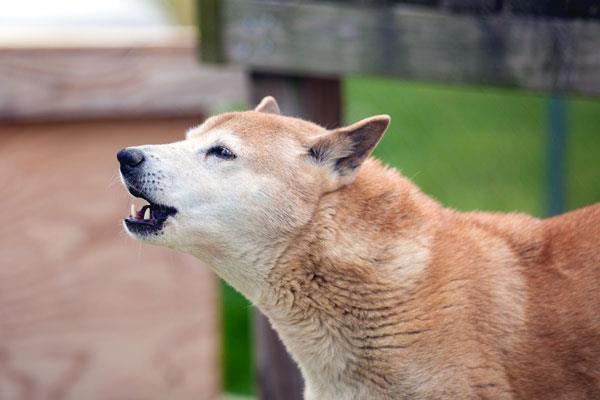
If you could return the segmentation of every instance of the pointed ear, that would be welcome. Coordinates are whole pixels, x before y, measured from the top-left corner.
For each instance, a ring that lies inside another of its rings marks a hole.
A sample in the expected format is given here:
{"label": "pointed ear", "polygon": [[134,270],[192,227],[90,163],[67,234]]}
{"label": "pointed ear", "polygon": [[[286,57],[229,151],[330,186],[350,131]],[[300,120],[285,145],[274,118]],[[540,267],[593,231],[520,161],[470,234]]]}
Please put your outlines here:
{"label": "pointed ear", "polygon": [[280,115],[280,112],[279,107],[275,99],[271,96],[265,96],[261,101],[255,108],[254,111]]}
{"label": "pointed ear", "polygon": [[369,156],[385,132],[390,122],[390,117],[387,115],[378,115],[360,121],[347,127],[340,128],[329,132],[317,138],[311,146],[309,150],[309,155],[313,161],[319,164],[326,165],[330,168],[337,181],[342,184],[347,184],[352,182],[360,166]]}

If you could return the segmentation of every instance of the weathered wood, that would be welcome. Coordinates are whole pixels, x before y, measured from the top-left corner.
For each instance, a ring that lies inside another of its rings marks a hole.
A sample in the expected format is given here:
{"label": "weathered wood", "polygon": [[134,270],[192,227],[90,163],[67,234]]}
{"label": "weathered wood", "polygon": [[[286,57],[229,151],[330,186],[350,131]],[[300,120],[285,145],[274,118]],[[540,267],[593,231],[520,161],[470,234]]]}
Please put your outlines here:
{"label": "weathered wood", "polygon": [[350,4],[311,2],[277,2],[254,0],[221,0],[220,26],[224,61],[262,70],[309,75],[373,74],[393,76],[405,79],[458,83],[511,86],[532,89],[600,95],[600,23],[591,21],[550,19],[500,14],[484,15],[454,14],[430,8],[418,8],[395,4],[365,7],[355,3]]}
{"label": "weathered wood", "polygon": [[119,183],[115,153],[119,148],[129,145],[172,141],[181,138],[185,129],[199,121],[195,119],[72,123],[0,124],[0,202],[3,212],[3,222],[0,226],[0,399],[30,400],[45,399],[65,400],[178,399],[217,399],[220,395],[217,300],[218,292],[214,274],[194,258],[154,246],[140,244],[127,237],[119,223],[129,208],[130,199]]}
{"label": "weathered wood", "polygon": [[597,0],[504,0],[504,7],[507,12],[518,14],[537,15],[542,16],[566,18],[573,18],[596,19],[600,17],[600,5]]}
{"label": "weathered wood", "polygon": [[191,34],[165,43],[153,36],[144,42],[141,38],[117,41],[115,45],[108,45],[99,39],[63,42],[42,42],[38,44],[27,42],[25,47],[18,48],[8,43],[0,44],[0,119],[8,120],[25,119],[82,119],[103,117],[116,118],[171,116],[191,116],[203,112],[208,112],[225,104],[238,103],[245,98],[245,84],[243,72],[234,68],[216,68],[202,65],[198,62],[194,38]]}
{"label": "weathered wood", "polygon": [[[326,127],[336,127],[340,125],[342,119],[341,104],[341,87],[339,79],[312,78],[254,72],[250,74],[252,101],[256,105],[264,95],[274,95],[278,101],[283,114],[301,117],[318,123]],[[258,310],[255,315],[255,346],[260,397],[263,400],[302,400],[303,381],[298,368],[287,352],[266,318]]]}
{"label": "weathered wood", "polygon": [[445,8],[450,10],[454,12],[468,12],[485,15],[499,12],[502,8],[502,0],[442,0],[441,4]]}
{"label": "weathered wood", "polygon": [[297,366],[291,358],[275,331],[271,327],[269,322],[265,316],[256,310],[254,317],[255,348],[256,368],[259,397],[262,400],[303,400],[303,379]]}

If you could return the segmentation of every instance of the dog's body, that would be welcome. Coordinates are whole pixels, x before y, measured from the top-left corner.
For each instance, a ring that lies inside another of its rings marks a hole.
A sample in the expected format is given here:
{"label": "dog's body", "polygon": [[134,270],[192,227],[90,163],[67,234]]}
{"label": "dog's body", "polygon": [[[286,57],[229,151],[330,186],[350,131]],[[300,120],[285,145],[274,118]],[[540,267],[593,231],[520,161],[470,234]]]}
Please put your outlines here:
{"label": "dog's body", "polygon": [[354,184],[324,197],[310,227],[297,239],[271,275],[270,286],[276,288],[275,305],[260,304],[303,369],[314,399],[490,398],[557,399],[600,398],[600,205],[544,221],[521,215],[459,213],[439,206],[417,190],[410,182],[372,162],[365,163]]}
{"label": "dog's body", "polygon": [[[228,114],[213,118],[189,134],[189,140],[169,145],[141,147],[142,161],[121,161],[124,180],[134,194],[170,207],[153,205],[151,218],[146,223],[141,212],[126,221],[128,230],[138,238],[192,253],[211,265],[217,273],[243,293],[267,315],[304,374],[307,399],[465,399],[469,398],[578,399],[600,398],[600,204],[543,221],[520,214],[460,213],[446,208],[424,195],[408,180],[367,157],[387,127],[387,117],[375,117],[332,132],[304,121],[279,116],[273,99],[265,99],[254,112]],[[172,210],[166,220],[155,210],[161,207]]]}

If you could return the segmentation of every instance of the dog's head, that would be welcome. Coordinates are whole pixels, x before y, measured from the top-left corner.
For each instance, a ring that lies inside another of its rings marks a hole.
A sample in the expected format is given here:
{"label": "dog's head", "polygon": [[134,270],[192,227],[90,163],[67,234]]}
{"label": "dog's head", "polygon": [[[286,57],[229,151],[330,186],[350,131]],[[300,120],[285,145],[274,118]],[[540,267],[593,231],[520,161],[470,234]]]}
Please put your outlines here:
{"label": "dog's head", "polygon": [[127,232],[136,239],[166,246],[196,255],[213,266],[224,277],[252,298],[251,288],[242,288],[235,277],[241,274],[256,281],[268,271],[261,270],[278,248],[284,247],[311,218],[322,195],[352,182],[361,164],[369,155],[383,134],[389,122],[389,116],[371,117],[348,127],[330,130],[303,120],[282,116],[274,99],[267,96],[253,111],[228,113],[215,116],[188,132],[186,140],[165,145],[148,145],[123,149],[118,154],[122,179],[131,194],[145,199],[149,204],[136,211],[132,206],[131,215],[123,221]]}

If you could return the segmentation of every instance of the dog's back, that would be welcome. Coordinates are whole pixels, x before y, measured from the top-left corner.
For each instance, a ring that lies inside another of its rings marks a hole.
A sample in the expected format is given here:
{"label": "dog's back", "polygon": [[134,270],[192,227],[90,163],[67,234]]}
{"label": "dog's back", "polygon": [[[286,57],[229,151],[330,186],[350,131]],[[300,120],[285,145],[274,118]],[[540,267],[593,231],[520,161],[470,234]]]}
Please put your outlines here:
{"label": "dog's back", "polygon": [[513,384],[523,398],[548,398],[583,399],[600,398],[600,205],[595,205],[543,221],[542,225],[540,247],[535,249],[535,255],[523,270],[526,287],[525,327],[520,344],[516,347],[509,370]]}
{"label": "dog's back", "polygon": [[[508,383],[518,398],[588,399],[600,397],[600,251],[600,204],[545,220],[539,220],[523,215],[476,213],[458,214],[457,218],[469,228],[479,230],[478,241],[492,247],[491,240],[496,240],[508,247],[515,261],[507,263],[510,271],[505,273],[497,268],[503,264],[499,258],[494,259],[494,271],[479,271],[486,276],[476,280],[481,283],[495,279],[498,283],[511,281],[511,274],[519,275],[518,287],[508,285],[502,296],[505,310],[490,310],[498,324],[506,328],[506,337],[512,341],[505,358]],[[496,247],[487,252],[487,258],[497,257],[501,254]],[[496,337],[499,344],[503,338]],[[517,316],[515,309],[522,312]]]}

